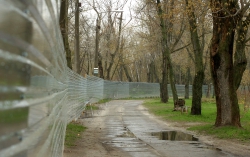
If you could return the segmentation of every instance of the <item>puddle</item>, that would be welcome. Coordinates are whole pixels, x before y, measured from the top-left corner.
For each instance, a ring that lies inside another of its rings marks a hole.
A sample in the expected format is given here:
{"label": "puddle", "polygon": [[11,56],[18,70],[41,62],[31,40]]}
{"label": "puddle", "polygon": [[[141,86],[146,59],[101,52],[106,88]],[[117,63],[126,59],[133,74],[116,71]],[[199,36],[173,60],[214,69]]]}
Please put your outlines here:
{"label": "puddle", "polygon": [[155,132],[151,133],[151,136],[156,136],[160,139],[158,140],[163,140],[178,141],[198,141],[198,138],[197,138],[190,134],[182,133],[184,132],[174,131],[164,131],[160,132]]}

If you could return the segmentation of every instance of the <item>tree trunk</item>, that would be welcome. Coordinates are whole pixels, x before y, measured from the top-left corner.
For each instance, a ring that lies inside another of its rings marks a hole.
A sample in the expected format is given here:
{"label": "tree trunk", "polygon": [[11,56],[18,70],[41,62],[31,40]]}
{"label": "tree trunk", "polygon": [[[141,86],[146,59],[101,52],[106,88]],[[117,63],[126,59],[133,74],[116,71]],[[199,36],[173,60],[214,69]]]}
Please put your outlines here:
{"label": "tree trunk", "polygon": [[118,76],[119,74],[119,80],[122,81],[123,81],[123,68],[121,64],[119,67]]}
{"label": "tree trunk", "polygon": [[152,76],[153,78],[152,73],[152,69],[151,71],[152,63],[151,61],[147,66],[148,67],[147,78],[147,82],[151,82],[152,80]]}
{"label": "tree trunk", "polygon": [[202,70],[201,72],[197,72],[194,79],[192,89],[192,97],[193,95],[192,103],[191,114],[194,115],[201,115],[201,106],[202,90],[202,83],[204,79],[204,73]]}
{"label": "tree trunk", "polygon": [[[124,62],[123,57],[123,51],[125,43],[125,41],[123,37],[122,37],[120,49],[119,62],[118,60],[117,67],[119,64],[118,77],[120,80],[121,81],[123,81],[123,73],[124,75],[123,70],[123,66]],[[121,62],[120,64],[118,63]]]}
{"label": "tree trunk", "polygon": [[68,0],[61,0],[60,15],[60,24],[61,32],[64,44],[64,48],[66,52],[66,54],[67,66],[71,69],[72,69],[71,56],[71,51],[69,46],[68,37]]}
{"label": "tree trunk", "polygon": [[247,65],[247,60],[245,52],[246,42],[246,37],[248,30],[248,28],[250,17],[249,15],[245,21],[240,21],[238,24],[237,28],[237,32],[236,47],[234,57],[234,73],[235,71],[234,78],[235,83],[234,81],[235,89],[237,90],[239,88],[242,77]]}
{"label": "tree trunk", "polygon": [[115,55],[113,54],[109,54],[111,55],[111,59],[108,67],[106,73],[106,79],[109,80],[112,78],[110,76],[111,70],[113,66]]}
{"label": "tree trunk", "polygon": [[102,57],[100,53],[98,53],[98,63],[99,77],[103,79],[104,79],[104,72],[102,62]]}
{"label": "tree trunk", "polygon": [[157,73],[155,67],[155,63],[154,62],[156,61],[152,60],[148,66],[147,81],[148,82],[152,83],[155,82],[159,81],[158,78]]}
{"label": "tree trunk", "polygon": [[196,20],[197,18],[195,17],[194,10],[192,4],[189,4],[189,0],[186,0],[187,8],[188,15],[190,28],[191,40],[193,47],[193,48],[195,59],[194,58],[195,64],[195,75],[193,83],[192,94],[193,97],[192,102],[191,114],[194,115],[201,115],[201,106],[202,90],[202,86],[204,78],[203,59],[203,53],[201,48],[199,39],[198,34]]}
{"label": "tree trunk", "polygon": [[[140,62],[141,61],[136,61],[135,64],[136,78],[136,82],[140,82],[140,79],[141,75],[140,74],[141,70],[140,67],[141,69]],[[139,62],[139,63],[138,64],[138,62]]]}
{"label": "tree trunk", "polygon": [[91,70],[90,69],[90,64],[91,66],[90,62],[90,58],[89,53],[88,51],[87,58],[88,58],[87,65],[87,72],[86,72],[88,76]]}
{"label": "tree trunk", "polygon": [[100,67],[98,67],[98,62],[100,53],[99,55],[100,52],[99,51],[100,34],[100,30],[101,18],[99,14],[96,21],[96,31],[95,46],[95,53],[94,64],[94,68],[97,68],[97,66],[99,70]]}
{"label": "tree trunk", "polygon": [[79,75],[80,73],[80,48],[79,33],[79,0],[76,0],[75,3],[75,63],[76,71]]}
{"label": "tree trunk", "polygon": [[162,57],[163,55],[162,62],[162,79],[160,85],[160,90],[161,102],[166,103],[167,103],[169,98],[168,91],[168,70],[167,61],[166,52],[165,52],[166,50],[167,49],[163,50]]}
{"label": "tree trunk", "polygon": [[154,64],[154,70],[153,71],[154,75],[154,79],[155,81],[153,82],[159,83],[160,81],[159,80],[159,76],[158,76],[155,63]]}
{"label": "tree trunk", "polygon": [[[236,91],[234,81],[233,54],[234,40],[236,24],[235,21],[237,20],[233,17],[228,15],[229,11],[231,15],[235,14],[237,5],[237,0],[232,1],[229,5],[223,4],[224,2],[220,2],[213,0],[211,0],[211,6],[213,14],[213,32],[212,43],[210,51],[210,55],[211,59],[210,58],[211,71],[214,83],[215,93],[216,97],[217,113],[215,124],[215,126],[221,126],[230,125],[234,126],[241,127],[240,118],[240,113]],[[222,10],[226,9],[228,12],[222,11]],[[221,8],[223,7],[227,6],[226,8]]]}
{"label": "tree trunk", "polygon": [[207,86],[207,89],[206,98],[210,98],[212,85],[210,82]]}
{"label": "tree trunk", "polygon": [[190,67],[187,68],[185,83],[185,99],[189,99],[189,89],[190,75]]}
{"label": "tree trunk", "polygon": [[167,55],[168,61],[169,76],[170,83],[173,97],[173,101],[176,102],[178,99],[178,97],[176,88],[175,83],[176,81],[175,80],[174,71],[173,73],[173,68],[171,60],[170,55]]}
{"label": "tree trunk", "polygon": [[120,17],[119,21],[120,19],[119,25],[119,29],[117,43],[115,51],[113,54],[109,54],[111,55],[111,58],[110,63],[107,69],[107,78],[108,80],[112,79],[110,77],[111,70],[114,63],[114,60],[117,53],[119,52],[120,48],[120,43],[121,35],[122,23],[123,13],[122,11]]}
{"label": "tree trunk", "polygon": [[127,67],[123,64],[122,66],[124,70],[126,76],[129,82],[132,82],[132,79],[130,75],[129,74]]}
{"label": "tree trunk", "polygon": [[[167,51],[166,55],[167,57],[167,61],[169,73],[169,80],[171,87],[172,94],[173,98],[174,103],[175,102],[179,99],[178,98],[176,87],[175,85],[176,83],[175,74],[174,76],[172,61],[170,55],[170,51],[171,50]],[[172,30],[174,25],[172,21],[174,20],[173,18],[173,14],[171,14],[170,18],[166,24],[164,25],[168,25],[168,29]],[[170,5],[168,10],[170,11],[168,12],[173,12],[174,8],[174,0],[168,1],[164,0],[165,4],[169,3],[169,5]],[[171,43],[171,42],[173,39],[173,33],[172,31],[168,31],[167,34],[167,43]],[[166,9],[165,7],[164,10]]]}
{"label": "tree trunk", "polygon": [[[165,76],[162,80],[162,82],[160,84],[160,92],[161,102],[166,103],[167,103],[169,98],[168,93],[168,89],[167,85],[168,87],[167,80],[167,76]],[[165,81],[163,81],[164,78]]]}
{"label": "tree trunk", "polygon": [[150,80],[149,80],[152,84],[154,81],[154,80],[155,76],[154,78],[155,72],[155,65],[154,60],[152,60],[150,66]]}
{"label": "tree trunk", "polygon": [[161,102],[166,103],[167,103],[169,98],[168,91],[168,71],[167,60],[165,56],[165,50],[162,55],[163,55],[163,57],[162,62],[163,60],[162,67],[162,79],[160,85],[160,90]]}
{"label": "tree trunk", "polygon": [[157,9],[158,15],[160,19],[160,23],[162,39],[161,38],[162,58],[162,79],[160,85],[160,90],[161,102],[166,103],[167,103],[169,98],[168,94],[168,90],[167,86],[168,82],[168,72],[167,74],[168,64],[167,55],[169,52],[169,50],[167,46],[167,35],[166,24],[163,18],[163,11],[161,7],[161,1],[159,0],[157,0]]}

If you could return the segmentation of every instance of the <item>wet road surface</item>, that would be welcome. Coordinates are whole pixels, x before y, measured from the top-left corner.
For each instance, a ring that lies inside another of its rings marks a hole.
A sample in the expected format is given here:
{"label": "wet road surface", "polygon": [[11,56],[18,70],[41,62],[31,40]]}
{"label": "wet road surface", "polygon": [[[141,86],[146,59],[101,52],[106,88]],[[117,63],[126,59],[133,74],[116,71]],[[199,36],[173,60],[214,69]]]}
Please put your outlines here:
{"label": "wet road surface", "polygon": [[[143,101],[137,100],[116,100],[110,102],[106,105],[104,114],[100,115],[102,120],[101,124],[102,128],[99,128],[104,132],[104,136],[102,140],[104,145],[121,149],[133,157],[235,157],[236,155],[231,154],[202,143],[195,137],[181,132],[176,132],[162,122],[150,117],[147,112],[141,105]],[[161,140],[163,139],[169,139],[167,140]],[[175,134],[168,134],[173,133]]]}

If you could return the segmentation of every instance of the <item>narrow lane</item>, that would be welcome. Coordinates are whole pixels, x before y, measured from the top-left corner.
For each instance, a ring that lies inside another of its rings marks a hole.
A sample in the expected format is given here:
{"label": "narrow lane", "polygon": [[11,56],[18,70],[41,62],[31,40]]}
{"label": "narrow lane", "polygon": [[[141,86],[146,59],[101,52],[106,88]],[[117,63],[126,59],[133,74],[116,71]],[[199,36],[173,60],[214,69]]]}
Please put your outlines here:
{"label": "narrow lane", "polygon": [[103,144],[112,147],[118,148],[128,153],[133,157],[159,157],[157,156],[166,157],[216,157],[235,157],[236,155],[231,154],[227,153],[208,145],[200,143],[199,141],[184,141],[178,140],[174,141],[168,140],[162,140],[157,136],[151,136],[163,131],[174,131],[161,121],[153,119],[146,115],[147,111],[141,107],[143,101],[137,100],[116,100],[108,103],[105,113],[103,117],[103,122],[105,126],[105,133],[103,139]]}

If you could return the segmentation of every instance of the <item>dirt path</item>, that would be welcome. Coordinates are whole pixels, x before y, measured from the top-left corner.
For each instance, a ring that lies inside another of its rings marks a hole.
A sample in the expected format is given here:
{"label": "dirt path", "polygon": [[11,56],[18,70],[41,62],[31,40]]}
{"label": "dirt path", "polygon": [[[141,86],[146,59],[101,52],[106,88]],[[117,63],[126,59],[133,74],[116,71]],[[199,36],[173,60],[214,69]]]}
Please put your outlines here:
{"label": "dirt path", "polygon": [[104,121],[103,116],[107,114],[106,106],[103,104],[101,108],[101,109],[102,110],[94,111],[94,116],[91,116],[89,112],[88,115],[84,114],[76,121],[79,123],[88,128],[81,134],[81,139],[77,141],[76,146],[69,148],[65,148],[64,151],[64,157],[126,157],[129,155],[115,147],[113,148],[103,144],[105,140],[105,134],[106,134]]}
{"label": "dirt path", "polygon": [[[101,106],[102,110],[95,111],[93,118],[81,118],[77,121],[88,128],[82,135],[81,140],[77,141],[76,146],[72,148],[65,148],[64,153],[64,157],[126,157],[131,156],[135,157],[146,156],[167,156],[169,157],[186,156],[198,157],[203,156],[235,156],[250,157],[250,146],[246,144],[245,145],[237,141],[221,140],[208,136],[202,136],[186,130],[186,126],[195,125],[194,123],[183,124],[177,123],[171,123],[159,120],[159,119],[149,114],[145,108],[141,105],[142,101],[126,100],[118,100],[112,101],[106,106],[104,105]],[[155,132],[162,129],[175,130],[193,134],[199,138],[199,142],[194,145],[191,145],[187,142],[171,142],[164,140],[159,140],[154,137],[150,136],[149,132]]]}

